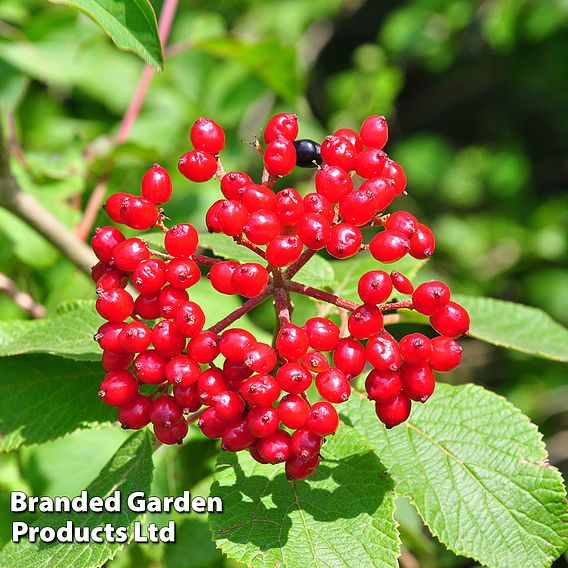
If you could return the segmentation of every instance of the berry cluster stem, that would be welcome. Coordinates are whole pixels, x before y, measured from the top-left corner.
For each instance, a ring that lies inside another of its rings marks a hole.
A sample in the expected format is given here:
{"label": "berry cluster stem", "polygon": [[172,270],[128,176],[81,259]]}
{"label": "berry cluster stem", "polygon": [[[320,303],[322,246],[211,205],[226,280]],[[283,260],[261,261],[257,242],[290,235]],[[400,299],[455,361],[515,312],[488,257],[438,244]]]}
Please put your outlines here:
{"label": "berry cluster stem", "polygon": [[264,259],[265,257],[265,252],[257,246],[249,241],[241,235],[233,237],[233,238],[236,243],[247,248],[259,256]]}

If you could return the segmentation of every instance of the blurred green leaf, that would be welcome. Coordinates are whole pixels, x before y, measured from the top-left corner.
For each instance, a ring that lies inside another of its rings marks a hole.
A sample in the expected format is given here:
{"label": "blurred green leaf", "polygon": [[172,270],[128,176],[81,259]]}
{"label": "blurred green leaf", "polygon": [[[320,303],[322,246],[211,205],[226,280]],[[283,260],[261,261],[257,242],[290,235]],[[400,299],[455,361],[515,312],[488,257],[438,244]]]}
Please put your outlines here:
{"label": "blurred green leaf", "polygon": [[211,251],[215,255],[226,259],[235,260],[241,263],[250,262],[260,263],[263,260],[258,255],[249,249],[234,242],[232,238],[219,233],[199,233],[199,248]]}
{"label": "blurred green leaf", "polygon": [[317,472],[306,481],[293,482],[287,481],[282,466],[261,465],[245,452],[234,454],[228,453],[219,457],[211,494],[220,496],[224,502],[224,514],[210,514],[209,521],[217,544],[226,555],[243,563],[257,567],[292,566],[398,566],[399,542],[396,524],[393,518],[394,505],[391,481],[378,460],[369,449],[365,438],[349,427],[342,427],[322,448],[323,459]]}
{"label": "blurred green leaf", "polygon": [[133,52],[148,64],[158,70],[163,68],[164,61],[155,13],[149,0],[49,0],[55,4],[61,4],[75,8],[88,16],[97,23],[120,49]]}
{"label": "blurred green leaf", "polygon": [[[149,492],[152,478],[152,448],[147,430],[141,431],[134,434],[122,445],[96,478],[86,489],[90,497],[97,496],[106,497],[116,490],[120,491],[122,499],[121,513],[90,513],[74,514],[64,513],[46,514],[39,518],[35,526],[49,526],[55,529],[64,526],[69,520],[77,527],[86,527],[90,529],[107,524],[127,527],[129,537],[133,536],[133,523],[142,519],[143,513],[132,513],[126,505],[127,496],[134,491]],[[103,545],[94,543],[56,543],[45,544],[40,542],[32,543],[25,540],[19,543],[10,543],[0,551],[0,566],[4,568],[18,566],[33,566],[37,568],[50,568],[57,565],[66,566],[80,566],[84,568],[98,568],[114,557],[124,544],[107,542]]]}
{"label": "blurred green leaf", "polygon": [[491,298],[480,298],[455,295],[451,297],[467,309],[471,317],[470,336],[497,345],[544,358],[568,362],[568,330],[553,320],[545,313],[537,308]]}
{"label": "blurred green leaf", "polygon": [[372,403],[354,395],[342,408],[345,420],[368,438],[382,462],[387,466],[397,485],[397,493],[410,498],[433,534],[452,551],[475,559],[484,565],[500,568],[515,566],[547,567],[565,550],[568,534],[568,515],[565,502],[566,493],[560,473],[548,464],[546,450],[539,432],[522,413],[503,398],[474,385],[456,387],[439,384],[436,392],[426,405],[415,404],[409,420],[390,430],[378,423]]}
{"label": "blurred green leaf", "polygon": [[99,360],[101,351],[93,337],[103,320],[95,311],[94,302],[82,300],[70,303],[64,306],[55,314],[40,320],[25,320],[9,322],[0,322],[0,357],[30,353],[46,353],[79,360]]}
{"label": "blurred green leaf", "polygon": [[116,420],[116,411],[103,403],[97,395],[104,372],[98,364],[75,361],[44,355],[27,355],[2,359],[2,375],[0,382],[0,451],[11,451],[22,445],[36,444],[55,439],[81,428],[90,428],[97,424]]}

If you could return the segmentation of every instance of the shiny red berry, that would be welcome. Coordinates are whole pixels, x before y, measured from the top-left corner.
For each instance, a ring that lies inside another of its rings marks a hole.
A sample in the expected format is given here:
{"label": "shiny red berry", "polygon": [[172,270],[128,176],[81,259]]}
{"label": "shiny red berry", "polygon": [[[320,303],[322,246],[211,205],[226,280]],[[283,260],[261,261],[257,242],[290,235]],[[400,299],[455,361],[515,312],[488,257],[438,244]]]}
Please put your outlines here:
{"label": "shiny red berry", "polygon": [[432,327],[440,334],[452,338],[456,338],[467,333],[470,326],[470,319],[466,310],[457,303],[450,301],[443,307],[430,316],[429,320]]}
{"label": "shiny red berry", "polygon": [[376,148],[382,148],[386,145],[388,138],[388,125],[384,116],[373,115],[366,118],[363,122],[360,131],[360,137],[363,144],[369,146]]}
{"label": "shiny red berry", "polygon": [[196,120],[191,129],[190,134],[191,141],[195,148],[214,155],[219,153],[224,148],[225,142],[225,135],[223,129],[217,123],[210,119],[201,117]]}
{"label": "shiny red berry", "polygon": [[153,203],[158,204],[164,203],[168,201],[172,194],[172,183],[171,178],[167,170],[158,164],[154,164],[150,169],[146,171],[142,179],[141,186],[141,191],[142,197]]}
{"label": "shiny red berry", "polygon": [[386,371],[373,369],[366,378],[365,384],[365,388],[368,394],[369,399],[380,402],[384,402],[397,396],[402,391],[402,382],[398,373],[393,371]]}
{"label": "shiny red berry", "polygon": [[171,255],[177,257],[189,257],[196,253],[198,241],[198,234],[195,228],[189,224],[176,224],[167,231],[164,238],[164,245],[167,252]]}
{"label": "shiny red berry", "polygon": [[204,182],[210,180],[216,173],[218,165],[214,155],[200,150],[193,150],[180,157],[178,164],[178,169],[183,176],[194,182]]}
{"label": "shiny red berry", "polygon": [[376,402],[375,406],[375,410],[378,417],[385,425],[389,429],[407,420],[410,415],[411,409],[411,400],[407,395],[402,392],[400,394],[383,402]]}

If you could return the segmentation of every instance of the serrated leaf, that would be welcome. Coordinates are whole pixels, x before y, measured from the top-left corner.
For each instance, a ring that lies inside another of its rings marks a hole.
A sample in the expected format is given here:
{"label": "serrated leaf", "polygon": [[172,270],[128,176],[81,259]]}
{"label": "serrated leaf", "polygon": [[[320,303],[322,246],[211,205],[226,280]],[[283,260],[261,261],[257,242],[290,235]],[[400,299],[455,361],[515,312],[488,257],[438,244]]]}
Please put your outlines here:
{"label": "serrated leaf", "polygon": [[[38,519],[34,526],[49,526],[55,529],[64,526],[70,520],[77,527],[87,527],[92,528],[109,524],[115,527],[122,526],[127,527],[129,538],[133,536],[133,522],[141,520],[143,514],[130,512],[125,502],[128,495],[134,491],[149,492],[152,478],[152,448],[148,432],[141,431],[132,435],[118,450],[87,489],[89,496],[107,497],[117,490],[121,492],[122,504],[121,513],[88,513],[76,514],[64,513],[46,514]],[[125,545],[118,543],[103,542],[103,544],[87,543],[34,543],[24,540],[19,543],[8,543],[0,553],[0,567],[29,566],[36,568],[51,568],[55,566],[80,566],[84,568],[97,568],[113,557]]]}
{"label": "serrated leaf", "polygon": [[306,481],[287,482],[282,466],[259,465],[246,452],[219,456],[211,494],[224,498],[224,514],[209,515],[209,521],[217,544],[229,557],[256,568],[280,566],[286,568],[301,566],[312,568],[324,566],[398,566],[399,542],[396,524],[393,518],[394,506],[391,480],[363,437],[351,428],[343,427],[322,448],[323,461],[318,471]]}
{"label": "serrated leaf", "polygon": [[297,274],[293,279],[308,285],[318,287],[334,288],[337,283],[333,266],[329,261],[318,255],[312,256],[312,258]]}
{"label": "serrated leaf", "polygon": [[29,445],[52,440],[80,428],[92,427],[97,424],[109,421],[116,420],[116,410],[102,403],[97,394],[104,372],[99,364],[75,361],[44,355],[27,355],[6,358],[1,361],[2,371],[0,378],[0,451],[10,451],[24,444]]}
{"label": "serrated leaf", "polygon": [[211,251],[215,255],[227,259],[235,260],[242,263],[249,262],[263,263],[263,259],[252,251],[245,247],[234,242],[232,238],[222,234],[216,233],[199,233],[199,248]]}
{"label": "serrated leaf", "polygon": [[79,360],[100,360],[101,351],[98,345],[93,339],[94,334],[103,321],[95,310],[94,302],[88,301],[77,301],[65,305],[63,309],[53,315],[41,320],[24,320],[0,322],[0,357],[30,353],[46,353]]}
{"label": "serrated leaf", "polygon": [[164,61],[155,13],[149,0],[50,0],[50,2],[75,8],[85,14],[98,24],[103,31],[109,36],[118,48],[133,52],[148,64],[158,70],[162,70]]}
{"label": "serrated leaf", "polygon": [[237,62],[255,74],[283,99],[289,102],[294,102],[303,89],[303,78],[297,58],[296,49],[284,45],[278,40],[270,39],[254,42],[247,41],[234,37],[219,38],[195,42],[191,45],[193,49],[207,54]]}
{"label": "serrated leaf", "polygon": [[542,310],[520,304],[484,297],[472,297],[453,294],[452,299],[463,305],[468,311],[471,319],[471,323],[469,335],[478,339],[497,345],[544,358],[568,362],[568,329],[556,322]]}
{"label": "serrated leaf", "polygon": [[433,397],[424,405],[414,404],[411,419],[389,431],[378,422],[372,404],[356,396],[342,407],[345,421],[367,436],[369,441],[397,484],[397,493],[409,497],[434,535],[451,550],[493,568],[518,566],[547,567],[564,551],[568,542],[568,517],[565,500],[566,494],[560,473],[548,464],[546,450],[539,432],[526,416],[500,396],[473,385],[455,387],[439,384]]}
{"label": "serrated leaf", "polygon": [[416,276],[420,269],[424,266],[426,261],[414,259],[408,255],[396,262],[391,264],[384,264],[377,261],[369,254],[361,254],[340,262],[332,262],[332,268],[337,264],[337,271],[341,276],[336,293],[342,297],[356,302],[360,301],[357,290],[357,287],[360,276],[364,273],[371,270],[383,270],[390,274],[393,270],[400,272],[411,280]]}

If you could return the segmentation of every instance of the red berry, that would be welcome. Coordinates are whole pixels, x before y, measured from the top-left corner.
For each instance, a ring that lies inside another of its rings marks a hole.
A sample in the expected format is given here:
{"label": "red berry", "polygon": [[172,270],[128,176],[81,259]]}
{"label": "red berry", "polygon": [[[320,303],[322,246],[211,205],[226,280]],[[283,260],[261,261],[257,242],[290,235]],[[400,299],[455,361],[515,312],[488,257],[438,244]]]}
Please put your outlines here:
{"label": "red berry", "polygon": [[358,154],[355,163],[355,169],[358,175],[366,179],[378,177],[382,174],[385,163],[387,159],[387,155],[380,149],[371,147],[368,147]]}
{"label": "red berry", "polygon": [[279,217],[281,223],[285,226],[293,226],[297,224],[302,217],[304,212],[303,207],[303,200],[299,193],[294,189],[290,188],[286,188],[276,194],[276,211]]}
{"label": "red berry", "polygon": [[307,352],[309,345],[308,337],[304,329],[292,323],[287,323],[281,327],[278,333],[275,344],[279,355],[290,361],[297,361]]}
{"label": "red berry", "polygon": [[350,142],[353,146],[356,152],[356,153],[360,153],[363,149],[363,144],[360,137],[358,133],[353,130],[349,128],[339,128],[334,134],[334,136],[338,136],[344,138]]}
{"label": "red berry", "polygon": [[439,372],[448,372],[456,368],[460,363],[463,349],[455,340],[448,337],[440,336],[431,340],[432,353],[431,354],[428,362],[433,370]]}
{"label": "red berry", "polygon": [[296,456],[290,457],[286,462],[285,470],[287,478],[291,480],[301,480],[306,478],[312,474],[318,467],[320,460],[319,455],[316,455],[305,461]]}
{"label": "red berry", "polygon": [[360,131],[361,140],[364,145],[382,149],[386,144],[388,139],[388,125],[384,116],[373,115],[366,118],[362,124]]}
{"label": "red berry", "polygon": [[438,310],[444,307],[450,301],[450,291],[447,285],[439,281],[430,281],[419,285],[412,295],[413,306],[418,312],[429,316],[433,314]]}
{"label": "red berry", "polygon": [[326,222],[331,224],[335,216],[334,208],[326,197],[318,193],[309,193],[303,198],[304,214],[313,214],[319,217]]}
{"label": "red berry", "polygon": [[235,422],[241,418],[245,409],[245,404],[242,398],[238,394],[233,391],[227,390],[228,391],[223,391],[213,396],[213,408],[215,409],[217,417],[229,423]]}
{"label": "red berry", "polygon": [[243,263],[235,269],[231,277],[231,282],[237,294],[250,298],[258,295],[267,287],[269,275],[267,271],[264,267],[257,263]]}
{"label": "red berry", "polygon": [[149,413],[151,405],[151,400],[147,397],[143,395],[139,395],[129,403],[118,408],[118,419],[123,429],[141,429],[150,423],[150,418]]}
{"label": "red berry", "polygon": [[287,139],[283,137],[278,137],[269,143],[265,149],[263,156],[264,164],[267,171],[271,176],[284,176],[292,172],[296,164],[296,151],[294,145]]}
{"label": "red berry", "polygon": [[171,285],[177,288],[185,289],[194,286],[199,280],[201,276],[201,273],[198,266],[192,259],[186,258],[175,258],[167,264],[167,279]]}
{"label": "red berry", "polygon": [[314,250],[319,250],[325,247],[329,240],[331,235],[331,224],[315,214],[306,214],[298,221],[298,235],[305,246]]}
{"label": "red berry", "polygon": [[407,182],[405,174],[401,165],[391,159],[387,158],[385,162],[382,170],[381,175],[393,181],[394,185],[395,194],[398,195],[402,193],[405,190]]}
{"label": "red berry", "polygon": [[280,235],[271,240],[266,247],[266,260],[271,264],[278,267],[288,266],[297,260],[300,256],[304,247],[299,237],[292,235]]}
{"label": "red berry", "polygon": [[199,365],[190,357],[185,355],[178,355],[170,359],[165,368],[165,377],[171,384],[185,387],[197,382],[201,372]]}
{"label": "red berry", "polygon": [[367,338],[376,334],[383,329],[383,318],[382,313],[375,305],[369,304],[363,304],[354,310],[350,315],[348,319],[348,327],[349,331],[354,338]]}
{"label": "red berry", "polygon": [[187,352],[190,357],[199,363],[206,364],[211,363],[218,355],[220,351],[219,348],[216,334],[210,331],[202,331],[191,339],[187,346]]}
{"label": "red berry", "polygon": [[152,401],[150,408],[149,414],[151,422],[154,424],[164,428],[170,428],[180,420],[182,419],[182,411],[176,403],[174,398],[169,395],[161,395]]}
{"label": "red berry", "polygon": [[220,208],[226,200],[217,200],[209,207],[206,213],[205,221],[207,228],[209,232],[221,232],[221,227],[217,219],[217,215]]}
{"label": "red berry", "polygon": [[385,370],[396,371],[400,368],[402,361],[398,344],[394,338],[388,332],[383,332],[371,338],[367,341],[366,351],[367,359],[372,366],[379,370]]}
{"label": "red berry", "polygon": [[150,255],[149,249],[145,242],[138,238],[130,238],[123,241],[114,248],[114,261],[116,268],[123,271],[130,272],[134,271],[139,264],[144,261],[149,259]]}
{"label": "red berry", "polygon": [[358,284],[358,294],[362,301],[367,304],[380,304],[386,301],[390,296],[392,292],[393,284],[390,276],[385,272],[381,270],[373,270],[368,272],[367,272],[360,277]]}
{"label": "red berry", "polygon": [[126,370],[116,370],[106,373],[100,387],[99,396],[104,402],[110,406],[123,406],[133,401],[138,396],[138,384],[133,374]]}
{"label": "red berry", "polygon": [[131,194],[123,193],[116,193],[109,196],[103,206],[107,214],[112,221],[116,223],[122,223],[121,212],[121,208],[122,204],[127,198],[131,197]]}
{"label": "red berry", "polygon": [[337,166],[347,171],[353,170],[355,166],[356,154],[354,147],[347,139],[339,136],[327,136],[324,140],[321,146],[321,156],[326,165]]}
{"label": "red berry", "polygon": [[244,355],[245,356],[244,363],[245,365],[255,372],[264,373],[268,373],[275,368],[277,361],[276,353],[270,345],[260,342],[256,342],[245,350]]}
{"label": "red berry", "polygon": [[293,454],[304,461],[318,455],[322,445],[322,438],[306,428],[300,428],[292,435],[290,447]]}
{"label": "red berry", "polygon": [[302,364],[295,362],[288,362],[281,366],[276,373],[276,379],[282,390],[283,390],[289,393],[298,394],[307,390],[312,382],[312,377],[310,373]]}
{"label": "red berry", "polygon": [[139,354],[134,361],[133,367],[139,382],[149,384],[157,384],[162,383],[165,379],[165,370],[168,360],[168,359],[156,351],[151,349],[149,349]]}
{"label": "red berry", "polygon": [[399,292],[403,294],[412,294],[414,290],[414,286],[410,280],[399,272],[395,271],[391,271],[390,275],[394,288]]}
{"label": "red berry", "polygon": [[105,371],[110,371],[123,369],[127,369],[131,364],[133,360],[134,356],[132,353],[116,353],[109,351],[103,351],[101,361],[102,366]]}
{"label": "red berry", "polygon": [[363,237],[360,229],[350,224],[342,222],[337,224],[332,227],[329,239],[326,245],[326,249],[329,254],[339,259],[344,259],[353,256],[359,252],[361,248]]}
{"label": "red berry", "polygon": [[417,222],[415,217],[409,213],[402,211],[391,213],[385,223],[385,227],[387,230],[400,232],[408,238],[415,234],[417,229]]}
{"label": "red berry", "polygon": [[138,264],[134,270],[132,276],[132,283],[135,288],[142,293],[154,293],[159,291],[164,285],[167,279],[166,266],[165,262],[159,259],[150,258]]}
{"label": "red berry", "polygon": [[123,200],[120,210],[121,221],[129,227],[138,230],[147,230],[154,226],[158,219],[159,213],[156,204],[142,197],[134,196],[130,196]]}
{"label": "red berry", "polygon": [[146,171],[142,179],[141,186],[141,191],[142,197],[153,203],[158,204],[164,203],[168,201],[172,194],[172,183],[171,178],[167,170],[162,167],[158,164],[154,164],[150,169]]}
{"label": "red berry", "polygon": [[198,426],[204,435],[208,438],[220,438],[227,426],[226,422],[222,420],[217,416],[214,408],[207,408],[198,420]]}
{"label": "red berry", "polygon": [[443,307],[430,316],[429,320],[432,327],[440,334],[451,338],[455,338],[467,334],[470,324],[470,319],[466,310],[458,304],[450,301]]}
{"label": "red berry", "polygon": [[170,427],[166,428],[156,424],[153,427],[154,433],[157,439],[161,442],[168,445],[179,444],[181,445],[188,431],[188,424],[183,418]]}
{"label": "red berry", "polygon": [[267,464],[268,462],[262,457],[258,451],[256,444],[257,443],[254,444],[248,448],[250,454],[253,459],[259,463],[263,464]]}
{"label": "red berry", "polygon": [[303,327],[308,337],[310,348],[322,351],[329,351],[335,349],[336,346],[339,339],[340,331],[338,326],[333,321],[320,317],[315,317],[307,320]]}
{"label": "red berry", "polygon": [[325,165],[316,173],[315,180],[316,191],[328,199],[330,203],[337,203],[346,195],[350,193],[353,189],[353,180],[345,170],[337,166],[331,166]]}
{"label": "red berry", "polygon": [[99,343],[100,348],[106,351],[110,351],[116,353],[127,353],[120,341],[119,337],[126,324],[122,322],[108,322],[101,325],[94,336],[93,339]]}
{"label": "red berry", "polygon": [[385,230],[374,236],[369,245],[369,250],[374,258],[380,262],[388,264],[401,259],[409,251],[410,247],[409,241],[403,234],[398,232]]}
{"label": "red berry", "polygon": [[223,332],[220,337],[218,343],[221,354],[228,359],[239,362],[244,362],[246,355],[246,350],[257,342],[256,341],[255,337],[249,332],[243,329],[237,328],[233,328]]}
{"label": "red berry", "polygon": [[[300,364],[301,363],[313,373],[318,373],[323,372],[330,368],[329,362],[326,356],[318,351],[307,352],[300,360]],[[336,366],[340,367],[339,366],[336,362]]]}
{"label": "red berry", "polygon": [[199,401],[203,404],[209,406],[214,403],[214,397],[219,394],[230,389],[230,385],[224,373],[219,368],[211,368],[202,372],[197,380]]}
{"label": "red berry", "polygon": [[365,383],[365,388],[368,394],[368,398],[375,401],[384,402],[397,396],[402,391],[402,384],[399,373],[392,371],[382,371],[375,369],[368,374]]}
{"label": "red berry", "polygon": [[217,123],[210,119],[200,117],[196,120],[191,129],[190,136],[191,141],[195,148],[214,155],[218,154],[224,147],[225,143],[225,135],[223,130]]}
{"label": "red berry", "polygon": [[164,318],[172,318],[174,314],[174,310],[180,302],[188,300],[188,294],[185,290],[168,285],[159,292],[159,302],[161,314]]}
{"label": "red berry", "polygon": [[277,432],[279,424],[279,419],[278,412],[271,406],[267,407],[252,407],[247,416],[247,426],[252,435],[257,438],[266,438],[272,436]]}
{"label": "red berry", "polygon": [[139,353],[145,351],[150,345],[152,341],[152,332],[148,326],[142,322],[134,321],[125,325],[119,336],[119,340],[123,348],[130,353]]}
{"label": "red berry", "polygon": [[198,411],[202,407],[198,394],[198,386],[196,382],[188,386],[175,385],[173,389],[173,395],[177,405],[182,409],[183,413],[189,413]]}
{"label": "red berry", "polygon": [[368,190],[357,190],[346,195],[340,200],[339,211],[341,216],[344,221],[357,226],[365,225],[370,222],[379,210],[379,200],[376,194]]}
{"label": "red berry", "polygon": [[428,361],[432,351],[431,342],[429,338],[422,334],[418,333],[414,333],[405,336],[400,340],[399,345],[401,355],[406,363],[413,364],[422,364]]}
{"label": "red berry", "polygon": [[228,236],[235,236],[241,234],[249,217],[249,214],[245,207],[239,201],[229,200],[224,200],[217,209],[216,219],[221,231]]}
{"label": "red berry", "polygon": [[227,425],[221,436],[221,449],[225,451],[231,451],[235,452],[243,450],[255,443],[255,438],[248,429],[247,425],[246,418],[242,418],[239,420]]}
{"label": "red berry", "polygon": [[384,402],[376,402],[375,406],[375,410],[378,417],[389,429],[405,421],[410,416],[411,408],[411,402],[408,396],[402,392],[400,394]]}
{"label": "red berry", "polygon": [[165,357],[172,357],[181,353],[185,347],[186,339],[177,329],[171,321],[167,320],[162,320],[154,326],[152,334],[152,342],[156,350]]}
{"label": "red berry", "polygon": [[325,372],[319,373],[316,377],[316,387],[320,395],[325,399],[333,403],[340,403],[345,402],[349,399],[351,392],[351,387],[349,381],[343,372],[336,368],[331,368]]}
{"label": "red berry", "polygon": [[221,190],[226,199],[239,200],[243,193],[245,186],[252,183],[252,179],[246,173],[238,171],[233,172],[228,172],[221,178],[220,185]]}
{"label": "red berry", "polygon": [[167,231],[164,238],[164,245],[166,250],[170,255],[178,257],[189,257],[196,253],[198,241],[198,234],[195,228],[189,224],[176,224]]}
{"label": "red berry", "polygon": [[286,394],[280,401],[278,407],[278,416],[283,425],[291,429],[297,429],[302,427],[306,421],[310,410],[310,406],[306,400],[297,394]]}
{"label": "red berry", "polygon": [[125,290],[120,288],[101,293],[96,302],[96,311],[106,320],[113,322],[121,322],[130,316],[134,307],[134,301],[129,293]]}
{"label": "red berry", "polygon": [[125,238],[121,231],[118,228],[111,226],[101,228],[97,228],[91,242],[93,251],[100,260],[106,263],[110,263],[113,259],[113,254],[115,249],[118,244],[125,240]]}
{"label": "red berry", "polygon": [[91,267],[91,277],[92,281],[96,283],[100,278],[109,272],[113,271],[115,269],[108,264],[101,261],[98,261],[95,265]]}
{"label": "red berry", "polygon": [[241,388],[240,392],[247,403],[251,406],[260,406],[264,407],[271,406],[277,400],[280,395],[281,389],[276,379],[270,375],[266,374],[259,374],[251,377],[245,381]]}
{"label": "red berry", "polygon": [[128,274],[117,270],[111,270],[102,275],[96,282],[95,290],[97,294],[100,294],[112,290],[116,288],[125,288],[128,283]]}
{"label": "red berry", "polygon": [[274,116],[269,120],[264,132],[264,139],[267,144],[271,142],[279,137],[283,137],[291,141],[295,140],[298,134],[298,118],[296,114],[281,113]]}
{"label": "red berry", "polygon": [[382,211],[389,206],[395,197],[394,186],[392,181],[382,177],[376,177],[378,178],[369,179],[360,186],[359,191],[371,191],[375,196],[377,200],[377,210]]}
{"label": "red berry", "polygon": [[360,342],[348,337],[339,340],[333,355],[333,360],[335,365],[339,369],[350,379],[360,374],[364,369],[366,361],[366,354],[365,349]]}
{"label": "red berry", "polygon": [[411,256],[418,259],[427,259],[433,255],[435,248],[435,239],[433,233],[427,226],[417,222],[417,229],[414,235],[410,239],[410,249],[409,251]]}
{"label": "red berry", "polygon": [[257,448],[259,453],[266,462],[273,464],[281,463],[287,460],[291,454],[291,447],[290,449],[291,438],[290,434],[284,431],[279,429],[276,433],[269,437],[260,439],[257,443]]}
{"label": "red berry", "polygon": [[433,394],[435,387],[435,379],[431,368],[426,364],[409,364],[405,363],[402,367],[400,373],[404,393],[412,400],[420,402],[424,402]]}
{"label": "red berry", "polygon": [[218,291],[224,294],[236,294],[236,290],[232,284],[231,279],[233,272],[239,265],[239,263],[234,261],[222,261],[224,262],[219,262],[212,266],[209,272],[208,277],[210,280],[213,287]]}
{"label": "red berry", "polygon": [[277,200],[276,196],[272,190],[264,186],[251,183],[243,188],[242,194],[240,198],[243,205],[249,213],[262,209],[266,210],[275,211],[276,209]]}
{"label": "red berry", "polygon": [[215,175],[218,166],[217,161],[212,154],[199,150],[194,150],[183,155],[179,160],[178,165],[178,169],[183,176],[194,182],[204,182],[209,180]]}
{"label": "red berry", "polygon": [[306,422],[305,426],[316,435],[323,437],[333,434],[339,425],[339,419],[336,409],[328,402],[322,401],[314,404],[311,409]]}
{"label": "red berry", "polygon": [[266,245],[281,233],[282,229],[279,219],[276,213],[270,210],[263,209],[252,212],[243,229],[248,240],[257,245]]}
{"label": "red berry", "polygon": [[173,322],[176,329],[183,335],[187,337],[193,337],[201,331],[205,323],[205,315],[202,309],[197,303],[190,301],[178,302],[174,309]]}

